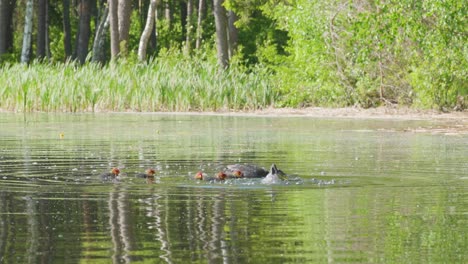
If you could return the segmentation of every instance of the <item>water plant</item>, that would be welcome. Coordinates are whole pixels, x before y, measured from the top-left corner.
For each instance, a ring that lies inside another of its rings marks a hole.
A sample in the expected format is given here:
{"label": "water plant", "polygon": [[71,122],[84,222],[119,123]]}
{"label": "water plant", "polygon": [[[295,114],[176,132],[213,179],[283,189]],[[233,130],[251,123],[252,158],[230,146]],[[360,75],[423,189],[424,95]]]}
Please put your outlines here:
{"label": "water plant", "polygon": [[4,65],[0,71],[0,105],[1,109],[20,112],[45,111],[77,112],[82,111],[203,111],[256,109],[270,106],[274,103],[277,95],[268,79],[268,72],[259,70],[253,70],[248,73],[234,65],[228,71],[219,71],[217,64],[201,59],[166,55],[144,64],[139,64],[134,62],[110,64],[103,66],[91,63],[80,66],[73,63],[51,63],[47,64],[35,62],[29,65],[13,64]]}

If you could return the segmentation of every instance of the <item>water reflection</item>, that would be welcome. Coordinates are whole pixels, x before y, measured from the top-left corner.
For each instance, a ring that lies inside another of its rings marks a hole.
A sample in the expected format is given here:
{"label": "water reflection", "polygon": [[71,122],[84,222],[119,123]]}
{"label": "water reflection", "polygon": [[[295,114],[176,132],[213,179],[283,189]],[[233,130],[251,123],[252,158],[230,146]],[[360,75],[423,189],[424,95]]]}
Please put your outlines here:
{"label": "water reflection", "polygon": [[[148,262],[153,263],[255,263],[378,262],[441,262],[466,263],[468,194],[468,165],[465,158],[468,154],[467,136],[407,134],[403,128],[425,125],[420,122],[395,123],[333,120],[165,116],[76,116],[36,117],[29,123],[18,122],[15,116],[0,116],[1,126],[10,128],[0,130],[0,263],[61,263],[65,262],[114,263]],[[228,180],[223,183],[198,182],[192,179],[195,171],[202,170],[212,175],[219,167],[230,163],[249,162],[268,167],[274,162],[290,175],[287,182],[277,185],[264,185],[258,180]],[[114,166],[122,168],[123,174],[120,181],[102,182],[98,175]],[[157,168],[155,179],[142,179],[134,176],[150,167]],[[378,129],[387,126],[395,128],[397,132]],[[60,140],[56,131],[65,131],[65,137]],[[117,125],[123,129],[108,130]],[[204,130],[192,130],[196,126]]]}
{"label": "water reflection", "polygon": [[[0,197],[1,211],[1,254],[3,263],[36,263],[44,260],[87,259],[94,262],[108,257],[114,262],[131,262],[146,259],[153,259],[167,263],[178,263],[183,260],[200,261],[211,263],[282,262],[344,262],[348,261],[373,262],[378,258],[398,262],[404,261],[403,255],[411,253],[413,260],[430,260],[440,255],[457,260],[466,257],[449,249],[453,247],[464,248],[467,244],[462,234],[466,231],[466,203],[458,204],[460,200],[466,199],[466,189],[445,189],[431,188],[431,196],[424,187],[408,188],[403,196],[391,189],[379,188],[367,189],[355,188],[315,190],[302,189],[285,192],[280,190],[269,189],[244,190],[241,196],[237,190],[228,188],[176,188],[160,189],[153,185],[138,190],[118,184],[109,188],[108,195],[84,194],[77,193],[65,199],[51,200],[50,193],[16,199],[9,192]],[[433,196],[449,198],[440,200],[441,204],[434,204]]]}

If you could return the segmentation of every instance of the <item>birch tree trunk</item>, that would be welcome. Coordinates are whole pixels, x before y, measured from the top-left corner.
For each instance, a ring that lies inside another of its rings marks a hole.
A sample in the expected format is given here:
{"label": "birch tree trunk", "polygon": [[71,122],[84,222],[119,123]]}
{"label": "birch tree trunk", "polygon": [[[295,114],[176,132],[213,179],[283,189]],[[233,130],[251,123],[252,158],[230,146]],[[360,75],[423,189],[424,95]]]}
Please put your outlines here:
{"label": "birch tree trunk", "polygon": [[31,42],[33,23],[33,0],[27,0],[26,5],[25,23],[24,27],[23,40],[21,58],[21,62],[24,63],[28,63],[30,59],[31,47]]}
{"label": "birch tree trunk", "polygon": [[202,24],[204,17],[206,7],[205,2],[204,0],[199,0],[198,15],[197,23],[196,38],[195,48],[198,49],[201,47],[202,35],[203,31]]}
{"label": "birch tree trunk", "polygon": [[218,62],[219,66],[223,69],[227,68],[229,64],[228,42],[227,21],[226,10],[223,5],[224,0],[213,0],[213,6],[215,19],[216,33],[216,40],[217,52]]}
{"label": "birch tree trunk", "polygon": [[146,21],[145,27],[140,39],[138,51],[138,59],[143,62],[146,58],[147,48],[148,42],[154,27],[155,23],[155,15],[158,2],[157,0],[151,0],[150,4],[148,8],[147,20]]}
{"label": "birch tree trunk", "polygon": [[93,52],[92,61],[95,62],[104,63],[105,61],[105,44],[107,28],[109,27],[109,8],[105,7],[98,27],[96,31],[95,37],[93,45]]}
{"label": "birch tree trunk", "polygon": [[187,7],[186,26],[186,46],[185,44],[186,53],[189,55],[191,52],[192,46],[191,48],[192,40],[192,32],[193,24],[192,26],[193,8],[193,0],[187,0]]}

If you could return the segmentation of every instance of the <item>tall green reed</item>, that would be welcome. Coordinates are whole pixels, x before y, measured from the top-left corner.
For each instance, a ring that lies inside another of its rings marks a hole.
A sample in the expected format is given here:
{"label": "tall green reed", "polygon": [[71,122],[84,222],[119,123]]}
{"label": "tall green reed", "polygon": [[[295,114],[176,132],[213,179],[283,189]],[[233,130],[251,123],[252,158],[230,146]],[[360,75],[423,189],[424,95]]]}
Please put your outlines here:
{"label": "tall green reed", "polygon": [[35,62],[27,66],[21,64],[5,65],[0,68],[0,108],[9,111],[64,111],[68,112],[87,111],[186,111],[258,109],[272,105],[278,96],[269,80],[269,74],[260,70],[254,70],[247,73],[242,67],[234,65],[226,71],[220,71],[215,62],[200,59],[168,55],[143,64],[127,62],[112,63],[103,67],[92,63],[80,66],[73,63],[59,64],[46,64]]}

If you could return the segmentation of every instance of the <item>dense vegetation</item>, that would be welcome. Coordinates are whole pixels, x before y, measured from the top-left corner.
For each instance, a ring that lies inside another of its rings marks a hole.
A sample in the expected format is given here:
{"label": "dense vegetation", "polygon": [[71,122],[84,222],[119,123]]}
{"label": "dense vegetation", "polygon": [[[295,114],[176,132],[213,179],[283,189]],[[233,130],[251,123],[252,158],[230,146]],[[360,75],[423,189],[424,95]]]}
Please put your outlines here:
{"label": "dense vegetation", "polygon": [[[273,106],[351,106],[373,107],[385,104],[395,104],[444,109],[463,109],[468,91],[467,4],[462,0],[395,1],[391,0],[378,1],[364,0],[355,1],[267,0],[243,1],[238,0],[210,1],[197,0],[175,1],[166,0],[154,1],[156,18],[154,23],[147,14],[151,7],[146,1],[133,1],[129,14],[128,38],[112,40],[112,17],[109,26],[106,14],[108,7],[106,1],[86,0],[77,1],[68,8],[70,0],[54,1],[41,0],[33,6],[34,16],[30,51],[25,48],[27,18],[26,5],[33,0],[22,1],[0,0],[0,24],[9,26],[0,26],[0,108],[19,111],[137,110],[142,111],[168,110],[251,109]],[[13,28],[13,34],[4,33]]]}

